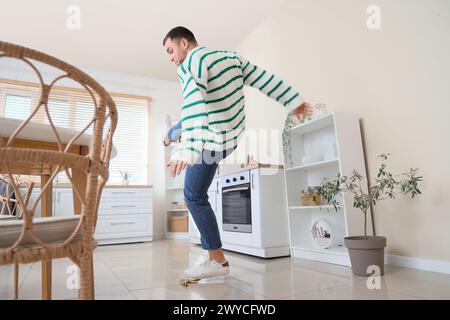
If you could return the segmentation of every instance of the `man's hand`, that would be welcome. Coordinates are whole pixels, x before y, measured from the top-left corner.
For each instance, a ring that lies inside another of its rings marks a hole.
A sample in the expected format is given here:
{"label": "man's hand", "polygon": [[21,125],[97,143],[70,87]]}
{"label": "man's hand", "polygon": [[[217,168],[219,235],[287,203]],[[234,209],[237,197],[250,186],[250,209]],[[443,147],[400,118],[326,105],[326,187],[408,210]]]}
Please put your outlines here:
{"label": "man's hand", "polygon": [[188,164],[182,161],[170,161],[166,166],[170,168],[171,176],[174,177],[180,175],[181,171],[185,169],[187,165]]}
{"label": "man's hand", "polygon": [[311,117],[313,113],[313,109],[311,105],[311,104],[304,102],[306,103],[304,103],[292,111],[292,115],[296,116],[298,117],[302,115],[305,117]]}

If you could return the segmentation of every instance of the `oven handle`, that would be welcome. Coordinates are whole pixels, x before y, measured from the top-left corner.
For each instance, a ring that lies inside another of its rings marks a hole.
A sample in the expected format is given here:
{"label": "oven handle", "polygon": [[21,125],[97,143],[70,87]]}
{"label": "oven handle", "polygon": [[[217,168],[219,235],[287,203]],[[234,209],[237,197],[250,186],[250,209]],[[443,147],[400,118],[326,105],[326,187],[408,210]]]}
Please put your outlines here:
{"label": "oven handle", "polygon": [[249,190],[249,187],[238,187],[240,188],[229,189],[222,191],[223,194],[236,191],[242,191]]}

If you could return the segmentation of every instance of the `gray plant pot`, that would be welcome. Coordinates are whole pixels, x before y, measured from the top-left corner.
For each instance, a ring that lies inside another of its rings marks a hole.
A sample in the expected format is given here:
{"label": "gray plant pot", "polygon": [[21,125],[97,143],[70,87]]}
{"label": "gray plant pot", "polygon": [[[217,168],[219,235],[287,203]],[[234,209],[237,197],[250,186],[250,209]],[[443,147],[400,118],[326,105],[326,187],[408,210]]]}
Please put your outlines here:
{"label": "gray plant pot", "polygon": [[369,266],[378,266],[380,270],[380,275],[384,275],[384,249],[386,246],[386,237],[374,236],[369,236],[366,238],[363,236],[352,236],[344,238],[345,245],[348,249],[352,267],[353,273],[360,276],[371,276],[373,271],[367,272]]}

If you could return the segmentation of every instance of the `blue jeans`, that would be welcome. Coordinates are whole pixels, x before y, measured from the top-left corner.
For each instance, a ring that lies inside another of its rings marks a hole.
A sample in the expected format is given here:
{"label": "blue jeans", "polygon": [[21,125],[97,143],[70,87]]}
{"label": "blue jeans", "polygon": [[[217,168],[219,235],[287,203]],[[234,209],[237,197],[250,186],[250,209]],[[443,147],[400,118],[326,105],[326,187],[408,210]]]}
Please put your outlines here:
{"label": "blue jeans", "polygon": [[184,186],[184,195],[188,208],[201,236],[201,245],[203,249],[208,250],[218,249],[222,247],[216,216],[208,200],[208,190],[213,180],[219,162],[233,152],[235,149],[229,149],[221,152],[217,151],[203,150],[201,156],[196,164],[187,167],[186,172]]}
{"label": "blue jeans", "polygon": [[[186,172],[184,186],[184,195],[186,203],[193,219],[201,235],[201,245],[203,249],[208,250],[218,249],[222,247],[216,216],[208,200],[208,190],[211,184],[218,166],[218,163],[234,151],[235,148],[219,152],[207,150],[203,150],[196,164],[187,167]],[[173,142],[178,140],[181,135],[181,121],[169,130],[168,135],[169,140]]]}

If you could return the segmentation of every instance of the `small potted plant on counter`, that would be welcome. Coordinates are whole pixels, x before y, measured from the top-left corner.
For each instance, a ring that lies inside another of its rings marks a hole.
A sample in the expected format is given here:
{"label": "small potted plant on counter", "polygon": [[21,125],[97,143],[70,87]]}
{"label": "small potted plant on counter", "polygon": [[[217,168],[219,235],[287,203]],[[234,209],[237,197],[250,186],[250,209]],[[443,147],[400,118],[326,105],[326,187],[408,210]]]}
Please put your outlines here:
{"label": "small potted plant on counter", "polygon": [[381,164],[374,183],[367,192],[363,189],[362,185],[365,179],[361,174],[354,170],[350,177],[339,175],[333,179],[324,179],[321,185],[320,194],[338,211],[339,203],[337,196],[343,192],[347,192],[353,194],[353,207],[360,209],[364,216],[364,236],[352,236],[344,238],[345,245],[348,249],[353,272],[355,275],[368,276],[372,274],[368,272],[368,266],[378,266],[382,276],[384,273],[384,249],[386,245],[386,237],[378,236],[367,236],[367,216],[369,208],[376,205],[380,200],[395,199],[398,194],[409,195],[413,198],[421,192],[418,187],[419,182],[422,181],[422,177],[417,176],[418,169],[411,169],[407,172],[399,175],[394,175],[387,170],[386,162],[388,158],[389,154],[382,154],[377,158],[381,159]]}
{"label": "small potted plant on counter", "polygon": [[122,184],[125,185],[129,185],[130,180],[130,176],[131,176],[129,172],[123,170],[119,170],[120,173],[122,177]]}

